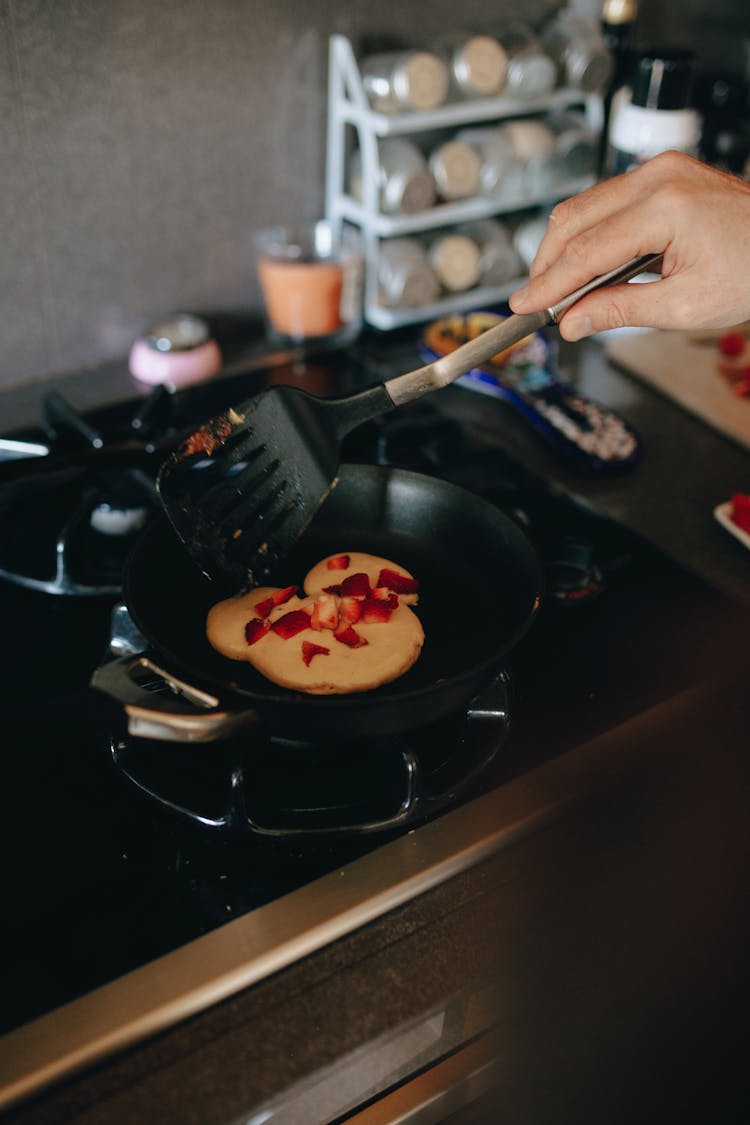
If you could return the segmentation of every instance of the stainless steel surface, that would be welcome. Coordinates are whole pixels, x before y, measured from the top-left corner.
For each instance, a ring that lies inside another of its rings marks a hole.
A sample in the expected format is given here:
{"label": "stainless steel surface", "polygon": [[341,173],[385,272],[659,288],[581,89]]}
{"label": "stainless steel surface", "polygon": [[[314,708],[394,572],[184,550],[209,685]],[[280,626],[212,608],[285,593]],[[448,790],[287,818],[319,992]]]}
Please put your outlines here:
{"label": "stainless steel surface", "polygon": [[446,386],[471,370],[489,361],[492,357],[548,324],[554,323],[582,297],[602,287],[628,281],[644,272],[657,269],[663,256],[653,254],[638,257],[593,279],[549,308],[530,314],[512,314],[497,325],[430,364],[386,381],[385,388],[396,406],[404,405],[430,392]]}
{"label": "stainless steel surface", "polygon": [[658,752],[640,737],[650,724],[664,726],[680,707],[706,694],[703,686],[682,693],[579,748],[379,848],[360,859],[185,946],[18,1029],[0,1040],[0,1108],[5,1108],[52,1083],[202,1011],[402,905],[539,829],[583,796],[656,754],[678,754],[681,746],[668,738],[660,740]]}

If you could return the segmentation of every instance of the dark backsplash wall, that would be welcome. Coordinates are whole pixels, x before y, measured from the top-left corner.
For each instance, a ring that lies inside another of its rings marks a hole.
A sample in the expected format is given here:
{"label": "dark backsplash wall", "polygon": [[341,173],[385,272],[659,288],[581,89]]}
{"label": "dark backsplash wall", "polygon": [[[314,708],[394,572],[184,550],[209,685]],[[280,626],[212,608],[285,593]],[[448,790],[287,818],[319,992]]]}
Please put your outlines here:
{"label": "dark backsplash wall", "polygon": [[[463,0],[459,10],[453,0],[273,0],[0,0],[0,388],[125,354],[135,336],[155,317],[177,309],[254,309],[259,305],[250,245],[253,230],[273,222],[319,216],[323,207],[327,41],[333,31],[349,35],[356,45],[384,30],[406,42],[423,43],[432,30],[459,27],[490,30],[496,20],[517,14],[538,22],[559,4],[552,0]],[[747,23],[747,0],[694,0],[680,6],[680,29],[690,36],[703,18],[717,25],[719,11]],[[644,0],[662,35],[676,6],[668,0]]]}

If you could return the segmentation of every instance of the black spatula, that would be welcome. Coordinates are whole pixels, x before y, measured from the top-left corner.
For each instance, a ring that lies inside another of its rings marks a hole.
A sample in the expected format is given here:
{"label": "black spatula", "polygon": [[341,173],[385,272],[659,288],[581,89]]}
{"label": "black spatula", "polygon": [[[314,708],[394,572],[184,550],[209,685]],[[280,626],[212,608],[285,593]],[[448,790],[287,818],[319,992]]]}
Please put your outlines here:
{"label": "black spatula", "polygon": [[165,509],[185,547],[206,574],[238,590],[261,584],[298,539],[336,482],[341,440],[358,425],[446,385],[543,326],[557,321],[580,297],[601,286],[623,282],[659,265],[660,256],[639,257],[585,285],[553,307],[531,314],[512,316],[433,363],[355,394],[324,399],[289,386],[275,386],[209,420],[174,452],[160,469],[156,483]]}

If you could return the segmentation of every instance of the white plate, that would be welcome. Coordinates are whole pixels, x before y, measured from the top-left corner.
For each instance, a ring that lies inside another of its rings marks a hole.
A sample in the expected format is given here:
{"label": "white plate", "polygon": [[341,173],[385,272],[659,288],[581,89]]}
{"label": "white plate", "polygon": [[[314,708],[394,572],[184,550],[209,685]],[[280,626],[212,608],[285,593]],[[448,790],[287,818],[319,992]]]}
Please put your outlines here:
{"label": "white plate", "polygon": [[745,546],[750,550],[750,535],[735,524],[732,520],[730,515],[732,507],[731,501],[727,501],[718,505],[714,510],[714,515],[718,522]]}

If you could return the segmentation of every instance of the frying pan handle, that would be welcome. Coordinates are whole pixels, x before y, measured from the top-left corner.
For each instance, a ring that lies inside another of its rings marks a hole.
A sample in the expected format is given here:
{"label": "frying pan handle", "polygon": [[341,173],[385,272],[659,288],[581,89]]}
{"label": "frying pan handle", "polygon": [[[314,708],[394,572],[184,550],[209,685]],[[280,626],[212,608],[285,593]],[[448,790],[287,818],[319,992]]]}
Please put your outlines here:
{"label": "frying pan handle", "polygon": [[[136,653],[113,659],[96,670],[91,681],[92,686],[113,698],[123,706],[127,719],[129,734],[141,738],[183,743],[212,742],[227,738],[259,722],[257,714],[251,710],[222,709],[218,698],[181,680],[157,664],[146,653]],[[143,681],[159,688],[158,692],[147,688]]]}

